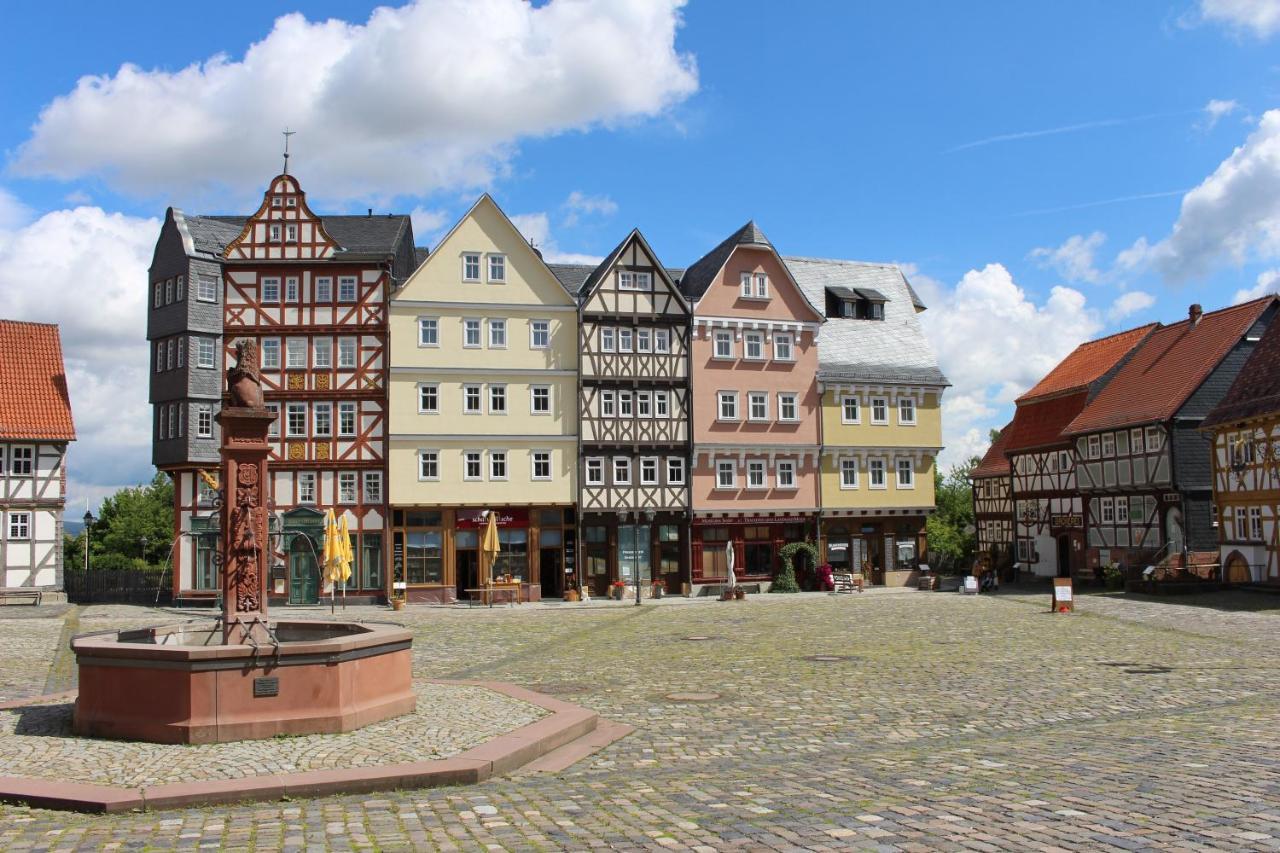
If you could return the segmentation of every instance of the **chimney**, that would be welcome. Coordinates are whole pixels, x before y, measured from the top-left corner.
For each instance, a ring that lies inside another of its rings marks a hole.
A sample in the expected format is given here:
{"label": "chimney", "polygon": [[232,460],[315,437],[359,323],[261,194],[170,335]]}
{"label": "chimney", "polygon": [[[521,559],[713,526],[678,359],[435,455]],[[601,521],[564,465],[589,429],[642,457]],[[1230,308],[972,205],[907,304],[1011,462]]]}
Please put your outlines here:
{"label": "chimney", "polygon": [[1198,325],[1203,313],[1202,308],[1200,304],[1191,304],[1189,308],[1189,314],[1190,328],[1194,328]]}
{"label": "chimney", "polygon": [[372,215],[372,208],[368,208],[367,217],[371,217]]}

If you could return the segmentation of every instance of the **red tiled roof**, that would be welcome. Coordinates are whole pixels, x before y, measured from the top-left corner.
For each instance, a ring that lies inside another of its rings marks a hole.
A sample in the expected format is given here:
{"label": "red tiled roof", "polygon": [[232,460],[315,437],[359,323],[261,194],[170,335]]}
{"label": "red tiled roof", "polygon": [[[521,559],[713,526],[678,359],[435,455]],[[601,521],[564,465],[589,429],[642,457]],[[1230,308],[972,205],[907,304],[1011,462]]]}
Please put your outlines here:
{"label": "red tiled roof", "polygon": [[1063,430],[1084,409],[1088,401],[1088,391],[1082,390],[1075,393],[1018,403],[1006,442],[1005,453],[1016,453],[1068,442]]}
{"label": "red tiled roof", "polygon": [[1069,435],[1104,429],[1160,422],[1171,418],[1249,329],[1277,299],[1269,296],[1204,315],[1193,329],[1187,320],[1158,329],[1142,345],[1125,365],[1067,428]]}
{"label": "red tiled roof", "polygon": [[1017,403],[1064,392],[1083,389],[1107,373],[1119,361],[1143,341],[1160,324],[1152,323],[1081,344],[1033,387],[1017,399]]}
{"label": "red tiled roof", "polygon": [[1011,423],[1005,425],[996,439],[991,445],[979,464],[973,470],[970,475],[971,479],[1007,475],[1011,472],[1010,464],[1004,453],[1010,431]]}
{"label": "red tiled roof", "polygon": [[1202,427],[1211,427],[1255,417],[1280,413],[1280,322],[1273,321],[1242,368],[1228,392],[1202,423]]}
{"label": "red tiled roof", "polygon": [[30,439],[75,440],[75,434],[57,325],[0,320],[0,390],[0,439]]}

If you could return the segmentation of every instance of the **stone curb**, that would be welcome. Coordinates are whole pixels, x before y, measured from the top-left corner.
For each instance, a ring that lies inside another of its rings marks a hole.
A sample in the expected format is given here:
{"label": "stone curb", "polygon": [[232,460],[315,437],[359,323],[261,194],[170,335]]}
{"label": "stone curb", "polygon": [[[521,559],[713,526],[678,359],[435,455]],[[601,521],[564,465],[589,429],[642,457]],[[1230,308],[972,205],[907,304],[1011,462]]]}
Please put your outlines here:
{"label": "stone curb", "polygon": [[[553,751],[593,732],[600,720],[596,712],[509,683],[471,680],[459,681],[432,679],[431,683],[481,687],[546,709],[551,715],[445,759],[354,768],[168,784],[139,788],[116,787],[55,780],[0,776],[0,801],[40,808],[96,813],[167,809],[196,806],[402,789],[475,784],[497,775],[505,775]],[[2,709],[73,697],[74,690],[0,704]]]}

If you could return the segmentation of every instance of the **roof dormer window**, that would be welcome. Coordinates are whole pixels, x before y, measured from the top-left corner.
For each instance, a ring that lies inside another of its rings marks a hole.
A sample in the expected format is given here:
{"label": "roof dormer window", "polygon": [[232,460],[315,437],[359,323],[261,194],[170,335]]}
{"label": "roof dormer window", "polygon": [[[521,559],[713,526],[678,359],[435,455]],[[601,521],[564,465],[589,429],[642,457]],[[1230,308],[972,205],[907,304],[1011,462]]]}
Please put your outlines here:
{"label": "roof dormer window", "polygon": [[826,316],[836,318],[870,320],[884,320],[884,308],[887,298],[879,292],[868,288],[853,288],[841,286],[826,287]]}

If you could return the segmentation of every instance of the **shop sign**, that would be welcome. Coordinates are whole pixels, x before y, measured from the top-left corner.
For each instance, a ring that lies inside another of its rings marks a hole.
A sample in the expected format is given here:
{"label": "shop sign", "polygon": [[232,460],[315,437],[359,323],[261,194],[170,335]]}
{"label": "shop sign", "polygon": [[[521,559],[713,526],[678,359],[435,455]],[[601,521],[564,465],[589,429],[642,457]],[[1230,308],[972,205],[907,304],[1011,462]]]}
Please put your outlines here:
{"label": "shop sign", "polygon": [[829,552],[843,552],[848,550],[850,544],[846,541],[840,541],[828,540],[827,547]]}
{"label": "shop sign", "polygon": [[[524,508],[505,508],[493,510],[497,517],[497,527],[502,528],[524,528],[529,526],[529,511]],[[488,522],[483,510],[458,510],[456,514],[456,529],[482,529],[487,526]]]}
{"label": "shop sign", "polygon": [[760,525],[777,524],[789,524],[806,523],[812,519],[808,516],[757,516],[753,517],[701,518],[695,519],[694,526]]}
{"label": "shop sign", "polygon": [[563,554],[563,561],[565,574],[574,574],[576,569],[575,563],[576,559],[576,552],[575,531],[571,530],[564,531]]}
{"label": "shop sign", "polygon": [[1077,513],[1061,514],[1051,515],[1050,520],[1051,526],[1057,528],[1078,528],[1083,527],[1083,522],[1082,515]]}

